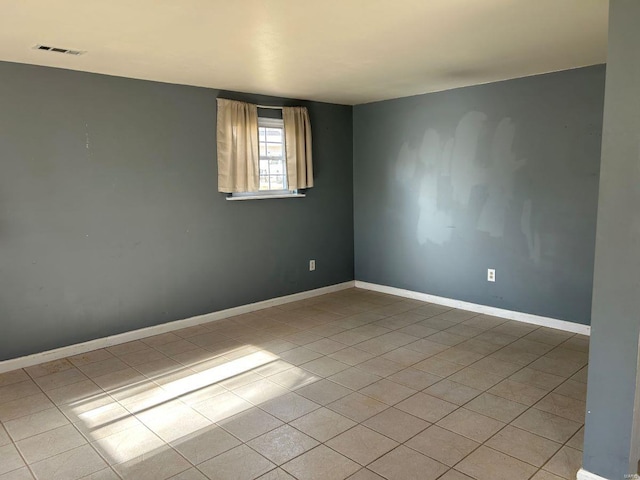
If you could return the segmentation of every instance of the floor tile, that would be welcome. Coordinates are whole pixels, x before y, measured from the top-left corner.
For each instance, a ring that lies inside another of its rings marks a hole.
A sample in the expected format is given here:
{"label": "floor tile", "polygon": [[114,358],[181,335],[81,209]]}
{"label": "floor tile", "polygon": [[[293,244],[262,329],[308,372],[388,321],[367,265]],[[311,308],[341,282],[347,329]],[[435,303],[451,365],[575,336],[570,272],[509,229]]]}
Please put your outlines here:
{"label": "floor tile", "polygon": [[298,430],[295,429],[288,425],[284,425],[280,427],[256,438],[247,443],[248,445],[262,455],[278,466],[302,454],[318,445],[317,441]]}
{"label": "floor tile", "polygon": [[483,393],[466,404],[465,408],[506,423],[510,422],[529,408],[525,405],[488,393]]}
{"label": "floor tile", "polygon": [[84,445],[69,451],[64,452],[31,465],[33,471],[39,480],[52,479],[60,479],[71,480],[80,479],[96,472],[103,470],[107,465],[97,452],[88,445]]}
{"label": "floor tile", "polygon": [[216,425],[212,425],[208,427],[192,433],[176,440],[171,443],[174,448],[188,460],[195,465],[199,464],[239,445],[240,441],[222,428]]}
{"label": "floor tile", "polygon": [[425,359],[430,356],[427,354],[410,349],[402,347],[390,351],[380,356],[381,357],[392,361],[404,367],[408,367]]}
{"label": "floor tile", "polygon": [[192,406],[193,409],[200,413],[213,422],[219,422],[229,418],[241,412],[254,408],[250,403],[231,392],[226,392],[198,403]]}
{"label": "floor tile", "polygon": [[292,422],[291,425],[321,442],[324,442],[351,428],[357,423],[333,411],[323,407],[308,414]]}
{"label": "floor tile", "polygon": [[449,379],[458,383],[463,384],[478,390],[483,391],[488,389],[502,381],[503,377],[498,375],[478,370],[474,366],[475,364],[457,372],[450,376]]}
{"label": "floor tile", "polygon": [[267,402],[260,404],[260,408],[284,422],[290,422],[316,409],[321,407],[317,404],[296,393],[290,392],[280,397],[272,399]]}
{"label": "floor tile", "polygon": [[4,474],[0,474],[0,480],[34,480],[33,476],[27,467],[23,467]]}
{"label": "floor tile", "polygon": [[584,426],[565,444],[568,446],[582,451],[583,450],[584,440]]}
{"label": "floor tile", "polygon": [[150,347],[145,347],[145,349],[123,355],[119,357],[121,360],[130,366],[135,366],[143,364],[147,364],[151,362],[155,362],[160,361],[169,360],[165,355]]}
{"label": "floor tile", "polygon": [[405,444],[407,446],[424,454],[431,458],[451,467],[453,466],[478,447],[479,443],[435,425],[433,425],[414,437]]}
{"label": "floor tile", "polygon": [[171,442],[185,436],[201,430],[210,426],[213,423],[208,419],[191,408],[180,402],[175,400],[173,401],[164,403],[137,414],[137,418],[142,422],[153,432],[166,442]]}
{"label": "floor tile", "polygon": [[584,401],[575,399],[554,393],[550,393],[533,406],[534,408],[563,417],[583,424],[585,419],[586,405]]}
{"label": "floor tile", "polygon": [[274,468],[274,464],[245,445],[240,445],[199,465],[198,468],[209,478],[213,480],[252,480]]}
{"label": "floor tile", "polygon": [[467,366],[483,358],[485,356],[478,353],[472,352],[463,347],[453,347],[434,356],[433,358],[450,362],[462,365]]}
{"label": "floor tile", "polygon": [[295,480],[295,478],[290,475],[285,471],[280,468],[277,468],[257,478],[257,480]]}
{"label": "floor tile", "polygon": [[395,407],[405,412],[432,423],[436,422],[456,409],[457,405],[451,403],[420,392],[399,403]]}
{"label": "floor tile", "polygon": [[3,446],[8,444],[11,443],[11,439],[2,424],[0,424],[0,446]]}
{"label": "floor tile", "polygon": [[423,391],[425,393],[457,405],[462,405],[468,402],[482,393],[482,391],[447,379],[444,379],[439,382],[430,386]]}
{"label": "floor tile", "polygon": [[125,480],[164,480],[184,471],[188,470],[191,466],[187,461],[174,450],[166,446],[160,448],[144,454],[113,467],[120,476]]}
{"label": "floor tile", "polygon": [[342,480],[348,477],[361,468],[358,464],[323,445],[321,445],[284,464],[282,468],[298,480]]}
{"label": "floor tile", "polygon": [[300,365],[321,357],[322,357],[322,354],[302,347],[297,347],[297,348],[280,353],[279,356],[284,360],[294,365]]}
{"label": "floor tile", "polygon": [[587,384],[588,372],[588,368],[589,367],[585,366],[569,378],[573,380]]}
{"label": "floor tile", "polygon": [[109,354],[110,356],[102,360],[78,365],[77,366],[84,374],[93,379],[93,378],[97,377],[129,368],[128,365],[116,357]]}
{"label": "floor tile", "polygon": [[315,351],[324,355],[329,355],[345,348],[345,345],[336,341],[326,338],[321,339],[306,345],[306,348]]}
{"label": "floor tile", "polygon": [[146,453],[151,452],[163,446],[164,442],[144,426],[140,425],[108,436],[94,441],[92,445],[106,460],[111,465],[123,463]]}
{"label": "floor tile", "polygon": [[364,466],[396,447],[398,443],[362,425],[359,425],[347,431],[328,441],[326,445],[352,460]]}
{"label": "floor tile", "polygon": [[357,422],[362,422],[388,408],[388,405],[362,394],[355,392],[336,401],[326,406],[332,410]]}
{"label": "floor tile", "polygon": [[360,393],[368,396],[389,405],[394,405],[416,393],[416,390],[393,382],[386,379],[383,379],[379,381],[361,389],[360,388]]}
{"label": "floor tile", "polygon": [[269,380],[289,390],[295,390],[311,384],[321,379],[321,377],[299,367],[293,367],[289,369],[267,377]]}
{"label": "floor tile", "polygon": [[475,370],[480,370],[500,377],[505,378],[513,374],[522,368],[521,365],[509,362],[502,361],[492,357],[487,356],[472,365]]}
{"label": "floor tile", "polygon": [[348,368],[349,366],[329,357],[322,357],[300,365],[303,369],[307,370],[316,375],[323,377],[328,377]]}
{"label": "floor tile", "polygon": [[532,408],[522,414],[522,415],[512,422],[512,425],[538,435],[560,443],[564,443],[576,433],[580,429],[581,424],[553,414]]}
{"label": "floor tile", "polygon": [[25,464],[16,448],[13,444],[10,444],[0,447],[0,474],[12,471],[24,466]]}
{"label": "floor tile", "polygon": [[479,480],[499,480],[528,479],[536,472],[537,468],[523,462],[507,455],[484,446],[481,446],[460,462],[455,469],[473,478]]}
{"label": "floor tile", "polygon": [[29,375],[22,369],[18,369],[0,374],[0,387],[2,387],[13,384],[25,381],[30,379]]}
{"label": "floor tile", "polygon": [[374,357],[374,355],[368,352],[365,352],[356,348],[349,347],[329,355],[332,358],[348,365],[354,366],[365,361],[370,359]]}
{"label": "floor tile", "polygon": [[449,346],[429,340],[428,337],[416,341],[410,344],[405,345],[404,349],[405,348],[417,351],[430,356],[435,355],[450,348]]}
{"label": "floor tile", "polygon": [[282,425],[281,421],[265,412],[257,408],[253,408],[218,422],[219,425],[239,439],[246,442],[252,439],[278,427]]}
{"label": "floor tile", "polygon": [[544,390],[549,391],[555,388],[565,381],[566,378],[530,368],[526,367],[510,376],[510,380],[525,384],[531,385]]}
{"label": "floor tile", "polygon": [[546,395],[546,391],[533,386],[520,383],[507,379],[506,379],[496,385],[487,391],[490,393],[502,397],[515,402],[530,406],[534,404]]}
{"label": "floor tile", "polygon": [[399,442],[404,442],[429,426],[428,422],[395,408],[390,408],[362,422],[364,425],[390,438]]}
{"label": "floor tile", "polygon": [[25,368],[25,370],[31,378],[37,378],[70,369],[74,368],[74,366],[68,359],[64,358],[47,362],[33,366]]}
{"label": "floor tile", "polygon": [[513,344],[502,348],[490,354],[488,358],[494,359],[502,362],[515,364],[523,367],[529,364],[539,358],[539,355],[525,351],[517,347]]}
{"label": "floor tile", "polygon": [[1,387],[0,388],[0,404],[5,403],[36,394],[41,392],[41,390],[37,384],[33,380],[29,379],[24,381]]}
{"label": "floor tile", "polygon": [[487,446],[535,466],[540,467],[560,449],[561,444],[508,425],[486,442]]}
{"label": "floor tile", "polygon": [[583,456],[581,451],[567,446],[564,446],[544,465],[543,470],[550,472],[565,479],[572,480],[576,477],[577,471],[582,467],[582,458]]}
{"label": "floor tile", "polygon": [[384,480],[384,478],[375,473],[368,469],[363,468],[347,479],[350,480]]}
{"label": "floor tile", "polygon": [[369,373],[382,377],[386,377],[404,369],[404,366],[390,360],[380,357],[376,357],[359,364],[355,367]]}
{"label": "floor tile", "polygon": [[564,480],[560,477],[556,475],[549,472],[543,471],[545,470],[539,470],[532,478],[531,476],[531,480]]}
{"label": "floor tile", "polygon": [[554,393],[560,394],[574,399],[582,401],[586,401],[586,395],[587,391],[586,384],[581,382],[569,379],[555,389]]}
{"label": "floor tile", "polygon": [[288,392],[288,390],[273,382],[267,379],[262,379],[234,389],[233,391],[236,395],[253,404],[258,405],[260,404],[281,396]]}
{"label": "floor tile", "polygon": [[472,478],[457,471],[453,469],[451,469],[442,476],[439,480],[473,480]]}
{"label": "floor tile", "polygon": [[174,476],[170,477],[170,480],[207,480],[207,478],[204,474],[194,467],[191,468],[180,473]]}
{"label": "floor tile", "polygon": [[328,380],[323,379],[296,390],[296,393],[320,405],[326,405],[352,393],[352,390],[348,388]]}
{"label": "floor tile", "polygon": [[464,408],[460,408],[449,415],[440,420],[437,424],[446,429],[464,436],[478,442],[484,442],[499,430],[504,427],[504,423],[499,421]]}
{"label": "floor tile", "polygon": [[354,390],[358,390],[378,381],[381,380],[381,377],[356,368],[349,368],[329,377],[329,380]]}
{"label": "floor tile", "polygon": [[424,338],[430,335],[437,333],[435,329],[417,323],[410,325],[406,326],[398,330],[400,332],[405,333],[412,336],[420,338]]}
{"label": "floor tile", "polygon": [[141,341],[137,340],[108,347],[105,349],[114,355],[119,357],[135,352],[149,348],[146,344]]}
{"label": "floor tile", "polygon": [[416,390],[422,390],[441,380],[442,378],[417,369],[411,368],[407,368],[387,377],[388,380],[395,382]]}
{"label": "floor tile", "polygon": [[369,465],[368,468],[389,480],[433,480],[439,477],[447,470],[446,466],[413,450],[404,446],[400,446]]}
{"label": "floor tile", "polygon": [[447,377],[464,368],[465,366],[432,357],[414,365],[413,368],[415,368],[440,377]]}
{"label": "floor tile", "polygon": [[47,396],[57,405],[72,404],[78,404],[94,398],[95,396],[105,395],[105,392],[91,380],[86,380],[67,386],[54,389],[47,392]]}
{"label": "floor tile", "polygon": [[533,369],[565,377],[569,377],[581,369],[585,365],[582,363],[572,363],[543,356],[531,363],[529,367]]}
{"label": "floor tile", "polygon": [[28,464],[31,464],[72,449],[87,443],[83,436],[71,425],[65,425],[43,433],[15,442]]}
{"label": "floor tile", "polygon": [[52,408],[29,415],[5,422],[4,426],[14,441],[16,441],[60,427],[69,423],[68,419],[56,408]]}

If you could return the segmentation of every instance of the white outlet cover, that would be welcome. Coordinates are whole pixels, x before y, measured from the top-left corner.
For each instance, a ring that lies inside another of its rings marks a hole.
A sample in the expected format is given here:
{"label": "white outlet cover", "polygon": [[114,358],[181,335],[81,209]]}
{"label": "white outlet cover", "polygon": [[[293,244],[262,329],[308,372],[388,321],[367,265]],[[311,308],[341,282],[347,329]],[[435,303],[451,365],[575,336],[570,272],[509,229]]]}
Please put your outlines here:
{"label": "white outlet cover", "polygon": [[309,269],[310,271],[314,271],[316,267],[316,263],[315,260],[310,260],[309,263]]}
{"label": "white outlet cover", "polygon": [[488,269],[487,278],[488,281],[491,282],[495,282],[495,269]]}

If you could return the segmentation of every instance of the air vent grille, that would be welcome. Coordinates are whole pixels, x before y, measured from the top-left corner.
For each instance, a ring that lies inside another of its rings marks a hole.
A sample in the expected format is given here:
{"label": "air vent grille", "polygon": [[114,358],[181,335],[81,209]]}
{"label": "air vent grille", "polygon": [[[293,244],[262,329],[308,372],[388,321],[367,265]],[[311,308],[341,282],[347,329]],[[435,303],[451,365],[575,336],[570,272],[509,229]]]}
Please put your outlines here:
{"label": "air vent grille", "polygon": [[49,46],[40,44],[36,44],[33,48],[37,50],[47,51],[52,52],[78,56],[86,53],[85,51],[75,50]]}

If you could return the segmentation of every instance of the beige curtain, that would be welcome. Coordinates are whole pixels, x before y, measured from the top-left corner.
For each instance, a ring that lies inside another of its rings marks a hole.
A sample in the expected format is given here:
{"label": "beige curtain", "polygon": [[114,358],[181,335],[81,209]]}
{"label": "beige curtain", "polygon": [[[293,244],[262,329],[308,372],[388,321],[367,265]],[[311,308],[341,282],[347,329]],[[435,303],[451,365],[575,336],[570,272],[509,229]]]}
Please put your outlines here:
{"label": "beige curtain", "polygon": [[297,189],[313,187],[312,146],[311,127],[307,108],[303,107],[283,107],[283,119],[285,134],[285,141],[287,168],[287,174],[288,188],[292,190]]}
{"label": "beige curtain", "polygon": [[258,120],[257,105],[223,99],[218,99],[217,126],[218,191],[227,193],[238,192],[257,192],[259,188],[259,160],[258,137]]}

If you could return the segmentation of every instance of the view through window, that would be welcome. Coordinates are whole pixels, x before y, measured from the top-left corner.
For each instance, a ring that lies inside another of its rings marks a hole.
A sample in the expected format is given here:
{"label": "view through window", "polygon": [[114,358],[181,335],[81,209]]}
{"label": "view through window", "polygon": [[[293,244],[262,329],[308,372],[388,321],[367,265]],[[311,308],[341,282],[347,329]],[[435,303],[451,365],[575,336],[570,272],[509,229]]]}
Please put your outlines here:
{"label": "view through window", "polygon": [[259,187],[260,191],[280,191],[287,190],[284,125],[282,119],[261,118],[258,121],[259,129],[260,177],[260,183]]}

